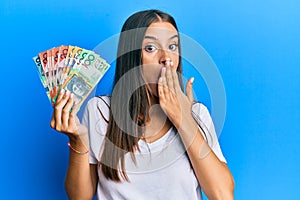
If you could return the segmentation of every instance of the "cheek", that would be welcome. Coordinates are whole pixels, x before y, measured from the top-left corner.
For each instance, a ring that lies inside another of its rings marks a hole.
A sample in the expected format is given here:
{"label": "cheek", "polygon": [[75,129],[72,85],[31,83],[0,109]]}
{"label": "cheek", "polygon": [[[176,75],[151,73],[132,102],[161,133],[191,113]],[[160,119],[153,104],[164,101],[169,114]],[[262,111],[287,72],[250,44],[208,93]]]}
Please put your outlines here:
{"label": "cheek", "polygon": [[142,63],[145,64],[150,64],[157,63],[158,59],[158,57],[157,53],[148,53],[144,51],[142,51]]}
{"label": "cheek", "polygon": [[179,64],[179,58],[178,54],[174,54],[174,56],[173,54],[171,59],[173,62],[173,67],[177,69],[177,68]]}
{"label": "cheek", "polygon": [[144,53],[142,56],[143,70],[143,75],[146,83],[157,83],[160,75],[161,69],[161,67],[163,66],[159,65],[158,58],[157,54],[153,53],[153,54]]}
{"label": "cheek", "polygon": [[151,92],[154,96],[158,96],[157,91],[157,86],[158,80],[160,76],[161,72],[161,66],[160,66],[156,64],[144,64],[143,67],[143,73],[145,84],[147,84],[149,89],[150,89],[150,94]]}
{"label": "cheek", "polygon": [[161,70],[162,66],[158,64],[143,64],[143,75],[146,83],[149,84],[153,83],[157,83],[161,73]]}

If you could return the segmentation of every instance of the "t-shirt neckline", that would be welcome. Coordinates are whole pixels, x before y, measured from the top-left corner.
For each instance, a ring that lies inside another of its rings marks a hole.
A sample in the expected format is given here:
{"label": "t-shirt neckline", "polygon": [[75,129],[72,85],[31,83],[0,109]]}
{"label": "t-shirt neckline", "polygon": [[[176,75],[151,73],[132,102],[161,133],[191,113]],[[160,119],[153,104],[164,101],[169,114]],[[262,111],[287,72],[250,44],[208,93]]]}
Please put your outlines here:
{"label": "t-shirt neckline", "polygon": [[151,152],[156,151],[163,149],[166,144],[170,142],[171,138],[174,138],[171,136],[175,135],[174,127],[170,127],[170,129],[160,138],[150,143],[147,142],[141,139],[139,140],[138,144],[141,151],[141,152],[145,151],[149,152],[149,149]]}

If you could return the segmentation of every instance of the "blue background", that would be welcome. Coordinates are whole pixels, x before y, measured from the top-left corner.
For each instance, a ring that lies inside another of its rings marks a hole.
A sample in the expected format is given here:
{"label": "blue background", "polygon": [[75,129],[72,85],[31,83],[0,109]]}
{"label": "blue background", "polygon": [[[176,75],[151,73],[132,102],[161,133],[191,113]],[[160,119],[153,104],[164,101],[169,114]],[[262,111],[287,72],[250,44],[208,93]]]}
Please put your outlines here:
{"label": "blue background", "polygon": [[[2,88],[1,98],[0,171],[0,199],[67,199],[63,187],[63,183],[68,161],[67,138],[49,127],[52,110],[37,75],[32,58],[39,52],[63,44],[71,44],[92,49],[102,41],[119,32],[126,18],[136,11],[152,8],[162,9],[174,16],[181,31],[201,44],[213,59],[219,70],[225,86],[227,99],[227,108],[226,119],[222,133],[219,138],[223,151],[236,182],[235,195],[236,199],[300,199],[299,149],[300,139],[300,115],[298,110],[300,106],[300,22],[299,1],[286,0],[204,1],[162,1],[154,0],[98,1],[94,0],[74,1],[1,0],[0,7],[1,37],[0,35],[1,75],[0,81]],[[201,78],[195,78],[195,89],[199,100],[211,108],[210,98],[205,84]],[[98,93],[106,93],[110,91],[112,75],[111,69],[98,88]],[[191,73],[187,66],[184,70],[186,74]]]}

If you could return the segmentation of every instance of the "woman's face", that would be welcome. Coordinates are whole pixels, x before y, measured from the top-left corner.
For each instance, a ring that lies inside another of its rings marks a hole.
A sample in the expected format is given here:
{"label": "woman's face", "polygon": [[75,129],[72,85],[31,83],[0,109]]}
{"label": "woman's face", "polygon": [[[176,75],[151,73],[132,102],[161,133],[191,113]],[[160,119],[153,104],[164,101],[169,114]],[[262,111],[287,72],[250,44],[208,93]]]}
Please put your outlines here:
{"label": "woman's face", "polygon": [[83,86],[81,83],[76,83],[76,81],[73,85],[72,89],[74,94],[75,94],[82,97],[82,95],[83,97],[85,92]]}
{"label": "woman's face", "polygon": [[164,67],[168,63],[173,63],[172,67],[176,69],[178,68],[179,60],[179,36],[177,31],[173,25],[168,22],[157,22],[151,24],[146,31],[142,46],[142,53],[143,73],[144,79],[146,83],[149,87],[151,91],[150,91],[153,95],[158,96],[157,85],[161,72],[162,67]]}

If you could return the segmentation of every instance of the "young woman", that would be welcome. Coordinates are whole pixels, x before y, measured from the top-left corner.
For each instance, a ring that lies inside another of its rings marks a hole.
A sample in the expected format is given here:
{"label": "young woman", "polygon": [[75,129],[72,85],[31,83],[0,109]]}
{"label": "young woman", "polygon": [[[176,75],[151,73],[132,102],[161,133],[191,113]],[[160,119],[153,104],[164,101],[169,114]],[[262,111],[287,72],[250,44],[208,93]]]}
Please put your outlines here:
{"label": "young woman", "polygon": [[76,116],[76,108],[73,104],[74,95],[67,91],[60,91],[51,122],[51,127],[70,136],[70,160],[65,182],[66,190],[70,199],[92,199],[96,192],[98,199],[186,199],[201,199],[201,189],[209,199],[233,199],[233,179],[221,151],[209,112],[204,105],[194,102],[192,91],[193,78],[189,79],[186,85],[186,94],[183,93],[180,41],[178,30],[174,19],[169,15],[158,10],[147,10],[136,13],[129,17],[123,26],[119,40],[118,53],[113,91],[111,96],[94,97],[88,102],[81,124]]}

